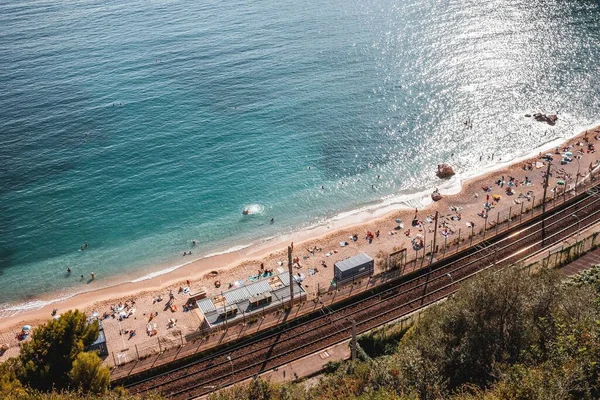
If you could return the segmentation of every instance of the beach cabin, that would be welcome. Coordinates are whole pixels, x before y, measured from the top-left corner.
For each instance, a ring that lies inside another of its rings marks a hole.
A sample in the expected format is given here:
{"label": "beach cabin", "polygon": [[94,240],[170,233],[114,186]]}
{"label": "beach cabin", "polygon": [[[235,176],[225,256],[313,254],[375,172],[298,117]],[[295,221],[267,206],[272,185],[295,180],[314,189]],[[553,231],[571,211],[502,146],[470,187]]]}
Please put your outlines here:
{"label": "beach cabin", "polygon": [[370,256],[365,253],[360,254],[341,261],[336,262],[334,265],[334,278],[337,283],[340,284],[352,281],[358,278],[372,275],[374,272],[374,261]]}

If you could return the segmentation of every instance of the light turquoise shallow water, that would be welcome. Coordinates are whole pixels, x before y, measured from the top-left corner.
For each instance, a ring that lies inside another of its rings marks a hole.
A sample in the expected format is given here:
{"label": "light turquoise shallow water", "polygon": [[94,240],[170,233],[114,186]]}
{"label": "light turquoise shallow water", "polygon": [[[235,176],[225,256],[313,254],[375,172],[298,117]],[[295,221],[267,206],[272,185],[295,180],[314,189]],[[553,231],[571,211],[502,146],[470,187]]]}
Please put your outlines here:
{"label": "light turquoise shallow water", "polygon": [[[130,280],[147,274],[149,265],[179,265],[193,238],[198,241],[194,257],[318,223],[338,213],[374,203],[391,195],[414,192],[438,184],[433,172],[437,163],[450,160],[464,174],[488,167],[491,152],[506,157],[526,152],[556,137],[565,137],[600,119],[600,4],[596,1],[367,1],[116,1],[0,1],[0,300],[1,308],[22,303],[41,293],[70,293],[90,288],[78,275],[95,271],[98,285],[115,276]],[[536,111],[559,112],[559,123],[553,128],[524,119],[523,114]],[[263,210],[262,214],[243,218],[240,211],[251,204]],[[473,121],[472,131],[463,126],[467,117]],[[67,265],[73,269],[73,276],[65,276]],[[85,241],[89,249],[77,251]]]}

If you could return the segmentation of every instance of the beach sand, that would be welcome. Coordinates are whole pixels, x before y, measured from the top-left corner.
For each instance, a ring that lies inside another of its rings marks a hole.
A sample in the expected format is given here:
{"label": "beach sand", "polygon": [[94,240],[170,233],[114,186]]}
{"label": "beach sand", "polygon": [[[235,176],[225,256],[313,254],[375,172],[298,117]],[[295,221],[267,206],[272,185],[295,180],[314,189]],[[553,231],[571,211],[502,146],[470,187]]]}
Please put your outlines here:
{"label": "beach sand", "polygon": [[[333,266],[335,262],[363,252],[378,260],[393,251],[407,247],[408,260],[416,257],[410,241],[418,234],[423,236],[427,247],[433,238],[434,222],[425,222],[428,215],[432,220],[435,212],[439,212],[437,244],[443,246],[446,234],[448,242],[456,239],[460,230],[464,239],[472,232],[466,222],[475,222],[475,234],[484,228],[484,219],[478,215],[482,210],[488,194],[503,196],[489,213],[488,223],[495,223],[497,214],[507,215],[510,207],[513,215],[520,213],[522,201],[524,210],[532,207],[529,200],[519,196],[531,191],[537,202],[542,197],[545,166],[531,170],[522,169],[527,162],[522,160],[462,183],[462,190],[456,195],[443,195],[442,199],[416,211],[417,219],[424,222],[421,228],[410,226],[416,210],[393,210],[380,217],[376,212],[365,212],[358,218],[332,221],[325,225],[291,235],[285,235],[269,241],[234,252],[201,259],[183,266],[169,273],[134,283],[130,282],[86,292],[41,308],[2,318],[0,322],[0,343],[8,343],[10,348],[0,360],[19,353],[16,335],[25,323],[36,327],[48,320],[54,308],[58,309],[58,314],[77,307],[90,315],[95,312],[101,316],[117,303],[135,300],[135,314],[126,319],[108,318],[103,321],[109,352],[117,351],[134,345],[143,346],[153,339],[145,333],[150,314],[159,313],[151,322],[156,324],[157,336],[163,340],[180,341],[181,337],[198,329],[202,319],[196,311],[182,313],[181,306],[187,299],[187,295],[178,293],[180,287],[189,287],[192,293],[205,289],[210,296],[227,289],[229,284],[242,279],[247,283],[250,276],[256,275],[261,265],[277,274],[279,268],[287,268],[287,246],[294,241],[294,256],[300,259],[299,265],[293,272],[303,272],[307,277],[303,283],[310,300],[318,288],[328,288],[333,277]],[[564,188],[572,187],[577,179],[580,183],[589,173],[589,165],[598,166],[598,158],[595,152],[589,152],[584,136],[594,145],[600,146],[600,126],[588,130],[565,142],[560,148],[582,158],[560,166],[561,156],[555,154],[547,196],[552,199],[554,189],[561,193]],[[164,309],[169,297],[169,290],[173,290],[179,308],[175,313]],[[511,176],[518,182],[513,195],[505,194]],[[370,244],[366,237],[366,231],[381,233]],[[404,229],[394,230],[398,217],[404,222]],[[170,318],[177,319],[177,325],[171,329],[166,326]],[[137,334],[131,338],[121,332],[134,329]],[[502,177],[506,180],[502,188],[494,182]],[[456,207],[460,208],[461,220],[452,220],[457,217]],[[526,176],[532,181],[531,185],[522,184]],[[558,178],[565,180],[566,186],[557,185]],[[157,295],[164,297],[162,302],[153,302]],[[534,163],[543,161],[536,157],[527,161]],[[482,186],[491,186],[491,192],[484,192]],[[381,272],[381,262],[376,264],[376,273]],[[217,289],[214,284],[218,279],[223,285]],[[357,242],[350,239],[353,234],[359,235]],[[309,274],[308,269],[319,270],[313,275]],[[321,248],[312,254],[308,249]],[[348,242],[347,246],[341,247],[339,242]],[[579,168],[581,177],[575,178]],[[211,271],[219,272],[215,277]],[[410,228],[410,235],[404,234]],[[554,149],[547,151],[554,154]]]}

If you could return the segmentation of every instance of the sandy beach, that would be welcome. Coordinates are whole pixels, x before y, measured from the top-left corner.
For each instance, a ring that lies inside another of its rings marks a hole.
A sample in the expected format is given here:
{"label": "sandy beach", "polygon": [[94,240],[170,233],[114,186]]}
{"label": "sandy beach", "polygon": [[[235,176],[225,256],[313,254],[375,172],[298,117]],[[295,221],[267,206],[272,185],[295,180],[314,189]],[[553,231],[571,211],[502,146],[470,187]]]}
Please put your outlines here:
{"label": "sandy beach", "polygon": [[[50,319],[52,310],[56,308],[59,314],[69,309],[79,308],[89,314],[112,314],[111,307],[127,303],[127,310],[134,310],[131,316],[121,321],[117,318],[106,318],[103,322],[110,352],[150,340],[145,331],[151,314],[159,313],[151,319],[156,326],[157,335],[177,340],[179,336],[197,330],[202,320],[196,312],[168,311],[164,306],[172,289],[177,304],[184,304],[188,295],[180,292],[180,288],[188,288],[191,293],[204,289],[210,297],[240,280],[246,283],[261,270],[261,265],[275,273],[283,271],[287,264],[286,247],[293,242],[294,254],[299,260],[293,272],[305,274],[303,285],[310,299],[318,288],[328,288],[333,277],[333,263],[364,251],[379,262],[379,255],[407,247],[409,260],[415,256],[411,241],[422,239],[426,247],[433,238],[435,212],[439,212],[437,244],[442,244],[456,239],[461,231],[463,238],[484,228],[485,219],[481,216],[486,202],[492,208],[488,211],[488,223],[495,222],[497,214],[518,213],[531,207],[533,196],[538,202],[542,195],[546,161],[538,157],[520,161],[462,182],[462,189],[459,194],[448,195],[441,192],[442,198],[422,209],[415,210],[381,209],[343,220],[331,221],[327,224],[295,234],[285,235],[238,251],[197,260],[166,274],[136,282],[130,282],[86,292],[35,310],[26,311],[0,320],[0,342],[9,344],[10,348],[0,359],[4,359],[17,353],[19,343],[15,336],[24,324],[36,326]],[[547,198],[558,196],[584,179],[600,162],[593,146],[600,146],[600,126],[583,132],[560,146],[543,152],[553,155]],[[124,330],[135,330],[136,336],[119,334]],[[561,166],[562,157],[567,157],[573,160]],[[177,319],[176,326],[168,328],[170,319]],[[376,273],[381,272],[382,263],[376,262]],[[403,220],[403,227],[398,229],[397,219]],[[165,300],[156,303],[157,296],[162,296]],[[374,236],[369,241],[367,232],[371,232]],[[413,226],[412,220],[418,220],[420,224]],[[216,280],[222,284],[220,288],[215,287]]]}

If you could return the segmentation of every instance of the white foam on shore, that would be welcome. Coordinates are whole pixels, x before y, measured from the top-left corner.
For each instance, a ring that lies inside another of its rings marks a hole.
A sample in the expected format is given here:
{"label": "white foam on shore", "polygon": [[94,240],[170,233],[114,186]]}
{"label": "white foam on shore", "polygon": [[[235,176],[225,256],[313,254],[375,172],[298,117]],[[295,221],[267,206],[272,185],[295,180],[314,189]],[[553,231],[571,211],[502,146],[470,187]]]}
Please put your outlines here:
{"label": "white foam on shore", "polygon": [[0,317],[9,317],[26,311],[39,309],[51,304],[66,300],[73,297],[83,292],[77,292],[61,297],[48,300],[36,300],[15,305],[10,305],[0,310]]}
{"label": "white foam on shore", "polygon": [[143,276],[129,281],[132,283],[136,283],[151,279],[159,276],[167,274],[180,268],[190,264],[198,260],[203,259],[214,257],[239,251],[249,247],[253,245],[253,242],[248,244],[234,246],[222,251],[210,253],[198,258],[190,259],[190,261],[147,274]]}
{"label": "white foam on shore", "polygon": [[134,283],[135,283],[151,279],[155,277],[163,275],[169,273],[186,265],[193,262],[193,260],[190,262],[170,267],[157,271],[150,273],[138,278],[129,281],[129,282]]}
{"label": "white foam on shore", "polygon": [[[381,217],[393,211],[425,208],[433,202],[431,195],[433,188],[423,190],[410,193],[403,193],[387,196],[376,202],[359,208],[342,212],[303,229],[309,231],[324,226],[331,225],[340,228],[351,223],[344,224],[344,220],[352,219],[356,222],[363,222],[369,219]],[[469,172],[459,173],[447,180],[441,180],[437,188],[442,195],[450,196],[460,193],[463,188],[463,182],[470,180],[536,157],[541,153],[549,152],[574,137],[589,129],[600,126],[600,120],[596,123],[581,127],[576,127],[571,135],[554,138],[530,151],[525,151],[515,154],[512,158],[507,158],[507,154],[502,154],[502,161],[498,161],[486,168],[479,169]]]}

